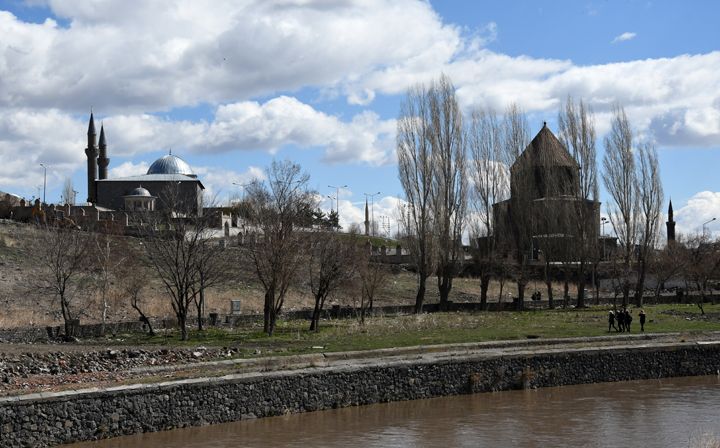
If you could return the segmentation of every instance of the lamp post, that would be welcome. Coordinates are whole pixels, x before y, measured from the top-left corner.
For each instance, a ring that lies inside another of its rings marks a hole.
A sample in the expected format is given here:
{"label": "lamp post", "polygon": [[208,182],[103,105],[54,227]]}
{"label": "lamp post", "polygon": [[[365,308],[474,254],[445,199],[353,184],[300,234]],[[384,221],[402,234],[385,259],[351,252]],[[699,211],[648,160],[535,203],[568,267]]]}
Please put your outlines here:
{"label": "lamp post", "polygon": [[374,198],[377,194],[378,195],[382,193],[379,191],[375,193],[364,193],[365,196],[371,198],[371,227],[372,235],[375,236],[374,219]]}
{"label": "lamp post", "polygon": [[713,218],[707,221],[702,224],[702,233],[704,239],[706,232],[706,225],[716,220],[716,219],[714,216]]}
{"label": "lamp post", "polygon": [[47,167],[45,164],[41,163],[40,162],[40,166],[42,166],[44,170],[44,174],[43,193],[43,204],[45,204],[46,198],[46,183]]}
{"label": "lamp post", "polygon": [[335,197],[336,201],[337,221],[338,219],[336,230],[340,231],[339,230],[339,222],[340,218],[339,211],[339,189],[342,188],[347,188],[348,186],[349,185],[336,186],[328,185],[329,188],[334,188],[336,189],[336,193]]}

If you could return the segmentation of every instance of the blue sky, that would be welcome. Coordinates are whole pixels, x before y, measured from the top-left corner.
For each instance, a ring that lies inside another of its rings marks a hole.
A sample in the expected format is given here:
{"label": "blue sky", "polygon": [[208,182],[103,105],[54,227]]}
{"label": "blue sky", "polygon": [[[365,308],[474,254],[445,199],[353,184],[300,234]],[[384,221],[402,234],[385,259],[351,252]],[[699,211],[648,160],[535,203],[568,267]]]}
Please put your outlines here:
{"label": "blue sky", "polygon": [[248,182],[275,158],[296,160],[311,173],[311,185],[323,195],[335,194],[327,185],[349,185],[340,194],[341,219],[345,224],[362,220],[363,193],[382,192],[376,198],[375,215],[393,217],[401,191],[394,154],[395,121],[405,88],[445,73],[453,79],[463,108],[486,107],[501,111],[513,101],[526,110],[534,133],[547,121],[554,131],[559,102],[569,94],[587,101],[595,112],[600,153],[613,102],[624,104],[639,140],[652,140],[658,149],[666,197],[672,196],[680,231],[695,232],[702,222],[720,214],[720,191],[716,174],[720,161],[720,4],[713,1],[519,1],[497,2],[442,1],[428,3],[403,0],[243,2],[216,0],[211,8],[191,0],[126,2],[121,0],[0,0],[0,190],[31,197],[39,195],[43,172],[40,162],[48,165],[48,201],[58,201],[64,179],[70,177],[85,198],[85,136],[89,108],[106,126],[112,177],[137,174],[170,149],[191,164],[210,191],[223,201],[241,190],[231,184]]}

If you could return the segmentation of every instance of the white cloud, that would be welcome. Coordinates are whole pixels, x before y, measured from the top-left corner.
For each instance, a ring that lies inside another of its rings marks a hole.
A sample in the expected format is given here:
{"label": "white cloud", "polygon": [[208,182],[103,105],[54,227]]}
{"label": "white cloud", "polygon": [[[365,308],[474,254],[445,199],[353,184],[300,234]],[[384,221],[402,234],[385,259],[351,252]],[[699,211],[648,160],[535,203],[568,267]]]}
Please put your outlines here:
{"label": "white cloud", "polygon": [[146,174],[149,167],[148,163],[144,162],[135,163],[128,161],[110,169],[108,173],[108,178],[113,178],[128,177],[142,175]]}
{"label": "white cloud", "polygon": [[617,43],[627,41],[634,39],[637,35],[636,33],[632,32],[625,32],[615,37],[615,38],[610,42],[614,44]]}
{"label": "white cloud", "polygon": [[241,172],[215,167],[202,166],[192,168],[202,182],[205,188],[205,197],[209,204],[223,204],[243,195],[243,185],[247,184],[255,180],[262,180],[266,179],[266,175],[263,169],[255,166],[249,166],[246,170]]}
{"label": "white cloud", "polygon": [[72,0],[47,0],[48,5],[55,14],[70,21],[68,27],[60,27],[53,19],[39,25],[21,21],[8,12],[0,12],[0,28],[3,32],[0,51],[0,106],[31,105],[42,108],[59,104],[79,110],[86,110],[90,103],[102,110],[159,110],[202,102],[220,103],[313,86],[339,85],[376,69],[411,59],[433,59],[440,53],[450,54],[462,43],[459,27],[444,24],[428,3],[408,0],[360,0],[340,2],[293,0],[281,2],[216,0],[211,7],[193,0],[138,2],[129,8],[124,0],[107,0],[99,2],[79,2]]}
{"label": "white cloud", "polygon": [[[720,219],[720,192],[705,191],[701,191],[692,196],[684,206],[675,211],[674,218],[677,224],[676,232],[688,235],[692,235],[701,234],[703,230],[703,223],[716,218]],[[717,221],[707,224],[706,231],[710,232],[716,236],[720,236],[720,223]]]}

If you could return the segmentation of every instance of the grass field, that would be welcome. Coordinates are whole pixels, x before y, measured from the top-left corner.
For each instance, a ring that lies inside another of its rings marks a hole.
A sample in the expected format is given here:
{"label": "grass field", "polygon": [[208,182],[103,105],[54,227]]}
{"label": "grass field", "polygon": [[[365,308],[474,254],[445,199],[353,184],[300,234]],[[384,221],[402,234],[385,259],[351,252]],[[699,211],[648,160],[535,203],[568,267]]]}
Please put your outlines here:
{"label": "grass field", "polygon": [[[320,332],[308,332],[308,322],[299,320],[279,321],[275,334],[271,338],[265,335],[260,324],[230,329],[210,329],[202,332],[192,331],[190,341],[182,342],[175,331],[153,337],[138,335],[127,335],[122,338],[123,343],[135,345],[199,345],[237,347],[242,356],[274,355],[361,350],[436,344],[543,338],[607,336],[607,307],[580,309],[515,312],[438,313],[418,315],[372,317],[363,325],[353,319],[321,321]],[[660,333],[679,332],[720,331],[720,305],[707,304],[705,308],[706,315],[702,317],[696,305],[657,305],[644,307],[647,316],[646,332]],[[640,333],[637,310],[633,310],[632,334]]]}

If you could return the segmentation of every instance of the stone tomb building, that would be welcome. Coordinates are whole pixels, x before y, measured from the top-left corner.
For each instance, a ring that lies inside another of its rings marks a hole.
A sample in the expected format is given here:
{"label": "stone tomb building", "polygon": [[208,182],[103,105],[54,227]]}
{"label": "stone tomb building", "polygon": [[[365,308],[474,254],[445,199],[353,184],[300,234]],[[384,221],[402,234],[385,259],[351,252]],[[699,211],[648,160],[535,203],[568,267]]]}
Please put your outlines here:
{"label": "stone tomb building", "polygon": [[103,126],[101,126],[99,142],[97,145],[93,113],[91,113],[88,130],[88,145],[85,151],[88,158],[88,202],[104,209],[132,212],[140,212],[172,209],[180,215],[185,214],[197,215],[202,214],[203,185],[186,162],[171,153],[156,160],[149,168],[146,174],[142,175],[110,179],[107,175],[107,169],[110,160],[107,156],[107,145]]}
{"label": "stone tomb building", "polygon": [[533,261],[542,258],[551,261],[573,261],[579,232],[586,232],[586,241],[598,241],[600,221],[600,202],[584,199],[580,192],[579,165],[564,146],[545,124],[538,134],[518,157],[510,168],[510,198],[493,205],[494,234],[496,247],[505,255],[516,254],[519,249]]}

